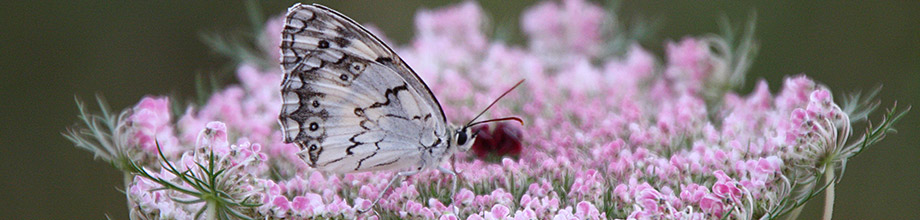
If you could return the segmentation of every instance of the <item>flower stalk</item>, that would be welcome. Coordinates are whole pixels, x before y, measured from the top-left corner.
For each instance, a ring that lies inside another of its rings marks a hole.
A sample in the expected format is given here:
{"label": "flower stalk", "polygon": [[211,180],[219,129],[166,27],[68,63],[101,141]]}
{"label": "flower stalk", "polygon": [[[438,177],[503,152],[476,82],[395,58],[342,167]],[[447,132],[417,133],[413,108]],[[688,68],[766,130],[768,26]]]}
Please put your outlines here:
{"label": "flower stalk", "polygon": [[824,200],[825,205],[823,211],[823,220],[832,220],[834,202],[835,192],[835,187],[836,183],[832,181],[836,180],[835,179],[834,164],[828,163],[826,168],[827,172],[825,172],[825,182],[828,186],[825,191],[825,202]]}

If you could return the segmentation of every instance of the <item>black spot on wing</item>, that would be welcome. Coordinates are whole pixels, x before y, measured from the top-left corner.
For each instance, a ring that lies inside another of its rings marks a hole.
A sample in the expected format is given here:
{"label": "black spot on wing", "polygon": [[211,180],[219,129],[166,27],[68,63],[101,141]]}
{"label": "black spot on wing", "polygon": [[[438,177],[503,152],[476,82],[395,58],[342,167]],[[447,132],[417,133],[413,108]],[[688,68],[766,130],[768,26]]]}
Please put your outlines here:
{"label": "black spot on wing", "polygon": [[307,118],[314,117],[318,117],[325,121],[330,117],[329,111],[325,109],[319,110],[321,111],[315,112],[311,111],[306,108],[299,108],[289,116],[287,116],[294,120],[301,123],[305,123]]}
{"label": "black spot on wing", "polygon": [[386,114],[383,116],[387,117],[391,117],[400,119],[405,120],[409,120],[408,118],[400,115],[392,114]]}
{"label": "black spot on wing", "polygon": [[342,158],[338,158],[328,162],[321,164],[321,166],[328,166],[330,164],[338,162],[344,159],[343,156]]}
{"label": "black spot on wing", "polygon": [[335,43],[339,45],[339,47],[344,48],[350,45],[351,44],[351,40],[347,39],[343,37],[334,37],[336,38],[332,39]]}
{"label": "black spot on wing", "polygon": [[377,164],[371,167],[373,168],[389,165],[395,163],[399,161],[399,158],[394,158],[393,160],[386,162]]}
{"label": "black spot on wing", "polygon": [[376,155],[377,152],[375,151],[370,155],[366,157],[359,160],[358,165],[353,169],[356,171],[360,169],[363,164],[363,161],[372,157]]}
{"label": "black spot on wing", "polygon": [[388,57],[377,57],[375,61],[382,64],[387,65],[393,62],[392,58]]}
{"label": "black spot on wing", "polygon": [[378,142],[374,144],[376,146],[376,150],[370,155],[359,160],[358,164],[355,168],[354,170],[356,171],[360,169],[362,167],[363,163],[363,161],[372,157],[376,155],[376,154],[380,149],[379,142]]}
{"label": "black spot on wing", "polygon": [[352,145],[346,148],[346,154],[349,155],[353,155],[353,151],[352,153],[353,148],[354,148],[360,145],[365,144],[354,139],[358,136],[366,133],[366,131],[362,131],[362,132],[356,134],[349,138],[349,141],[353,143]]}
{"label": "black spot on wing", "polygon": [[391,96],[392,96],[394,100],[399,91],[408,91],[408,87],[405,83],[403,84],[386,90],[384,94],[387,100],[384,102],[377,102],[368,107],[369,108],[377,108],[389,105],[391,102]]}
{"label": "black spot on wing", "polygon": [[311,163],[310,163],[312,167],[315,167],[317,161],[320,154],[322,154],[323,149],[315,144],[311,144],[309,148],[309,158]]}
{"label": "black spot on wing", "polygon": [[412,120],[427,121],[429,118],[430,120],[431,114],[426,114],[423,116],[416,116],[412,117]]}
{"label": "black spot on wing", "polygon": [[359,124],[363,129],[369,130],[373,128],[372,126],[376,126],[374,125],[376,124],[369,119],[364,119],[366,120],[362,120]]}

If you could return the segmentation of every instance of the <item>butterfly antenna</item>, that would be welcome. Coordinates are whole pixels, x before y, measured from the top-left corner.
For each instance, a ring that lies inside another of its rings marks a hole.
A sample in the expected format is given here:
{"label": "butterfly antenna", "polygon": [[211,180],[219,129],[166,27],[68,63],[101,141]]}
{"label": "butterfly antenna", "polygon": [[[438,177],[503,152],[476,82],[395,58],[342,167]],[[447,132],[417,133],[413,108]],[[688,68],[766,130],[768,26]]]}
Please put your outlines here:
{"label": "butterfly antenna", "polygon": [[513,120],[518,122],[522,124],[523,125],[524,123],[522,119],[518,117],[515,117],[511,116],[513,117],[508,117],[492,119],[471,123],[468,125],[467,126],[469,127],[474,126],[478,124],[500,121]]}
{"label": "butterfly antenna", "polygon": [[[525,79],[522,79],[512,87],[506,91],[501,95],[497,98],[482,111],[467,124],[466,127],[481,123],[495,121],[501,121],[501,120],[495,119],[474,123],[473,122],[481,116],[501,99],[523,83]],[[516,120],[523,124],[523,121],[519,118],[513,117],[509,117],[507,118],[502,118],[502,120],[512,120]]]}

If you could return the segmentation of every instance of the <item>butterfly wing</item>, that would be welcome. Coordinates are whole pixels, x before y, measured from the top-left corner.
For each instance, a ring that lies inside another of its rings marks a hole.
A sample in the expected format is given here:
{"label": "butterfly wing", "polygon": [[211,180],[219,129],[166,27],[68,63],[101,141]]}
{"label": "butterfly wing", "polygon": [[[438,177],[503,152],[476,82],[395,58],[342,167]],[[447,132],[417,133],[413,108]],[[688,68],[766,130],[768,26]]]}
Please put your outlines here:
{"label": "butterfly wing", "polygon": [[443,111],[428,87],[421,80],[392,50],[360,25],[337,12],[319,5],[305,5],[297,4],[288,10],[282,35],[282,65],[284,76],[281,89],[283,104],[279,119],[286,143],[294,143],[302,149],[300,155],[309,165],[317,169],[340,173],[417,167],[424,163],[422,155],[424,151],[446,143],[447,126]]}

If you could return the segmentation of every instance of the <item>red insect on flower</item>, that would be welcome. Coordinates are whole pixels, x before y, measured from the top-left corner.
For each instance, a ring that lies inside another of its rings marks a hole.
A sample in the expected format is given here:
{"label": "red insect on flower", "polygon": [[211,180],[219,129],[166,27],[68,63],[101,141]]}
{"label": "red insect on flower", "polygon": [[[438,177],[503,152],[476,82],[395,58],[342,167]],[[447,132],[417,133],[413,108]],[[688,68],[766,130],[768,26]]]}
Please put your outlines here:
{"label": "red insect on flower", "polygon": [[522,131],[520,126],[513,123],[503,122],[499,122],[492,125],[486,124],[472,128],[472,132],[479,134],[471,148],[474,154],[481,159],[499,159],[504,156],[519,156],[522,150]]}

